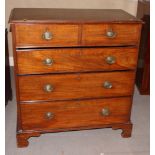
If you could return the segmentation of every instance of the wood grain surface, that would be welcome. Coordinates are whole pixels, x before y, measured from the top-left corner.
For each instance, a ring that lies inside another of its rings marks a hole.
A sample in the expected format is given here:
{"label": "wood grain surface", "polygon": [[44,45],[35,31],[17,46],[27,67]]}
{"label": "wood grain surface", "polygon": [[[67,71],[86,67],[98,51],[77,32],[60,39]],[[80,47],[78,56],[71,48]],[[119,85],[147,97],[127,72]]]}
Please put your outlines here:
{"label": "wood grain surface", "polygon": [[[22,124],[23,130],[43,130],[69,128],[73,128],[78,127],[100,125],[113,123],[113,124],[117,123],[121,123],[128,122],[130,119],[131,103],[131,98],[123,97],[125,98],[116,98],[106,99],[90,100],[74,101],[52,102],[44,102],[32,104],[21,104],[21,112]],[[101,112],[103,108],[108,108],[109,110],[109,115],[104,117],[101,113]],[[52,112],[53,114],[53,118],[49,119],[46,116],[47,112]]]}
{"label": "wood grain surface", "polygon": [[[16,27],[16,45],[18,48],[23,46],[32,47],[36,46],[41,47],[57,47],[70,46],[74,46],[78,45],[78,41],[79,29],[78,25],[69,25],[47,24],[17,24]],[[52,39],[50,40],[44,40],[42,36],[46,31],[50,32],[52,35]]]}
{"label": "wood grain surface", "polygon": [[[75,72],[83,72],[104,71],[121,70],[134,69],[136,68],[137,60],[138,53],[137,48],[127,48],[122,48],[79,48],[81,49],[76,48],[60,49],[62,48],[45,50],[46,49],[40,50],[18,50],[17,52],[18,74],[33,74],[50,73],[54,73]],[[105,61],[109,56],[113,56],[114,57],[116,62],[113,64],[109,64]],[[43,62],[47,59],[50,59],[54,62],[50,65],[47,65]]]}
{"label": "wood grain surface", "polygon": [[[65,100],[69,99],[90,98],[97,98],[106,97],[119,96],[123,96],[132,95],[133,91],[133,88],[135,73],[134,71],[131,71],[127,72],[121,72],[99,73],[89,73],[79,74],[81,73],[73,74],[49,75],[45,75],[23,76],[19,76],[19,83],[20,101],[50,100]],[[107,89],[103,87],[104,82],[105,82],[108,81],[112,84],[112,88],[111,89]],[[44,91],[44,87],[48,84],[49,84],[53,87],[53,91],[49,92]]]}
{"label": "wood grain surface", "polygon": [[113,23],[141,23],[143,22],[130,14],[120,9],[65,9],[59,8],[61,9],[55,8],[14,8],[11,12],[10,18],[9,21],[11,23],[78,23],[76,24],[83,23],[108,23],[106,22]]}
{"label": "wood grain surface", "polygon": [[[85,46],[115,46],[120,45],[118,46],[125,45],[137,45],[138,43],[139,38],[140,34],[141,24],[96,24],[86,24],[81,26],[79,25],[73,24],[75,25],[67,24],[17,24],[16,27],[16,47],[18,48],[39,47],[54,47]],[[48,40],[43,39],[42,35],[47,31],[52,34],[52,39]],[[106,36],[107,31],[112,31],[116,33],[115,37],[114,38],[110,38]]]}
{"label": "wood grain surface", "polygon": [[[141,25],[142,24],[88,24],[84,24],[82,30],[82,45],[89,46],[107,46],[124,45],[134,45],[138,44],[139,40]],[[106,35],[106,34],[108,31],[112,31],[116,34],[114,38],[108,38]]]}

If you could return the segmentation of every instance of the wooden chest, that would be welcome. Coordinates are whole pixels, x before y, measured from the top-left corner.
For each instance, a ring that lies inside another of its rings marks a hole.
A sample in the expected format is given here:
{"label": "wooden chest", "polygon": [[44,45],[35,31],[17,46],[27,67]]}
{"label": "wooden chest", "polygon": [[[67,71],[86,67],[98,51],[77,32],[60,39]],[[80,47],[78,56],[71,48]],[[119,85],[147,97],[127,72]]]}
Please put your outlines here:
{"label": "wooden chest", "polygon": [[28,145],[28,138],[35,136],[40,136],[40,134],[53,132],[74,130],[91,129],[109,127],[116,129],[123,129],[122,137],[131,137],[132,124],[130,118],[137,61],[142,22],[129,14],[121,10],[67,9],[13,9],[10,17],[10,21],[13,41],[14,59],[15,68],[14,66],[16,89],[17,107],[18,112],[17,131],[17,141],[18,147],[24,147]]}

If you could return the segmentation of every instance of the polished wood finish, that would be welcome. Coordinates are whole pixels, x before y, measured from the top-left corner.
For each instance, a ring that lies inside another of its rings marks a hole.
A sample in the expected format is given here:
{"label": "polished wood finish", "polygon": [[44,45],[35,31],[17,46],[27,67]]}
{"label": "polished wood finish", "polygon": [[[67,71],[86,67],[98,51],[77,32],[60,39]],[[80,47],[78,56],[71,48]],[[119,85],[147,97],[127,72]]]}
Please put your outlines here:
{"label": "polished wood finish", "polygon": [[[77,46],[78,44],[78,31],[79,27],[76,25],[63,25],[51,24],[53,25],[45,24],[36,24],[38,25],[32,24],[18,24],[15,26],[16,34],[16,43],[17,47],[24,47],[22,46],[31,47],[35,46],[44,47],[50,47],[55,46],[53,47],[70,46]],[[52,38],[51,40],[47,40],[43,39],[43,33],[47,32],[45,31],[51,32],[53,37]]]}
{"label": "polished wood finish", "polygon": [[[15,26],[16,36],[16,44],[17,48],[40,47],[60,47],[79,46],[105,46],[130,45],[134,45],[138,43],[138,41],[140,34],[139,30],[141,26],[141,24],[135,24],[133,25],[127,24],[121,23],[123,24],[90,24],[86,24],[82,26],[70,24],[38,24],[18,24]],[[46,31],[50,32],[52,35],[52,39],[48,40],[43,39],[43,35]],[[116,35],[114,38],[110,38],[106,36],[107,31],[112,31],[116,33]],[[128,36],[128,38],[125,37]]]}
{"label": "polished wood finish", "polygon": [[[65,129],[66,128],[73,128],[83,126],[91,126],[116,123],[121,123],[128,122],[130,118],[131,100],[130,96],[127,98],[113,98],[105,99],[89,100],[75,101],[51,102],[47,102],[28,104],[21,104],[21,109],[22,115],[21,115],[23,130],[38,130],[36,131],[43,130],[53,130],[61,128]],[[103,108],[108,108],[109,110],[109,115],[107,116],[103,116],[101,112]],[[51,111],[54,115],[54,117],[50,119],[46,118],[46,113]]]}
{"label": "polished wood finish", "polygon": [[[26,147],[28,144],[28,138],[39,135],[45,133],[76,130],[93,129],[109,127],[113,129],[122,129],[122,137],[131,137],[132,125],[130,118],[137,61],[138,49],[142,22],[129,14],[121,10],[106,10],[84,9],[13,9],[10,17],[11,29],[13,37],[13,45],[15,69],[14,69],[16,85],[17,111],[18,112],[17,121],[17,143],[18,147]],[[45,31],[51,32],[47,34],[52,34],[52,38],[48,40],[43,40],[42,35]],[[107,31],[114,31],[114,37],[106,37]],[[110,64],[105,61],[107,57],[113,57],[114,61]],[[48,58],[53,60],[51,65],[47,65],[44,60]],[[53,87],[49,85],[46,87],[50,83]]]}
{"label": "polished wood finish", "polygon": [[[137,58],[138,54],[136,48],[131,48],[125,47],[127,48],[95,48],[97,49],[91,48],[87,48],[83,49],[83,48],[78,49],[74,48],[70,49],[71,48],[63,49],[60,48],[44,50],[46,49],[40,50],[18,50],[17,52],[18,70],[18,74],[34,74],[49,73],[82,72],[104,71],[123,70],[129,69],[133,69],[136,67],[137,63]],[[107,64],[106,60],[108,56],[112,56],[115,57],[116,61],[114,64]],[[47,65],[43,62],[48,58],[49,58],[53,60],[53,64],[51,65]]]}
{"label": "polished wood finish", "polygon": [[35,132],[31,133],[33,132],[27,133],[22,133],[22,135],[19,131],[16,136],[17,138],[17,146],[21,148],[23,147],[27,147],[29,144],[28,139],[31,137],[38,137],[41,135],[37,132]]}
{"label": "polished wood finish", "polygon": [[90,128],[90,126],[78,127],[73,128],[61,129],[61,128],[53,130],[54,129],[50,130],[46,130],[48,131],[44,130],[36,131],[37,130],[33,131],[32,130],[29,132],[25,132],[27,131],[20,130],[20,132],[17,132],[17,146],[21,148],[26,147],[29,145],[28,139],[32,137],[39,137],[41,133],[42,134],[47,133],[51,132],[49,133],[60,132],[70,131],[83,130],[93,129],[106,128],[112,128],[113,130],[120,129],[122,130],[121,136],[124,138],[128,138],[131,137],[132,127],[133,126],[131,122],[130,121],[126,123],[113,124],[115,123],[111,124],[106,124],[94,126],[92,124]]}
{"label": "polished wood finish", "polygon": [[133,125],[131,124],[133,123],[128,122],[130,123],[118,124],[114,125],[113,124],[112,129],[116,130],[114,129],[122,129],[121,137],[122,136],[124,138],[132,137],[131,136],[132,133],[131,133]]}
{"label": "polished wood finish", "polygon": [[118,9],[68,9],[40,8],[16,8],[12,10],[9,21],[11,23],[36,23],[64,23],[78,23],[76,24],[83,23],[129,23],[141,23],[141,20],[139,20],[133,16],[122,10]]}
{"label": "polished wood finish", "polygon": [[[93,45],[96,46],[109,46],[126,45],[134,45],[138,43],[139,35],[140,37],[140,32],[139,30],[141,26],[140,24],[133,24],[135,25],[127,24],[88,24],[90,25],[85,24],[83,27],[82,34],[82,45],[89,46]],[[112,38],[107,37],[106,34],[108,31],[112,31],[117,34],[116,35],[116,36]]]}
{"label": "polished wood finish", "polygon": [[[131,71],[132,72],[120,72],[102,73],[82,74],[78,73],[78,74],[55,75],[47,75],[41,76],[43,75],[33,76],[20,76],[19,79],[19,83],[20,101],[49,100],[65,100],[69,99],[88,98],[99,98],[103,97],[122,96],[127,96],[132,95],[133,89],[134,80],[135,76],[135,72]],[[49,92],[45,91],[44,88],[46,84],[49,84],[53,86],[53,91]],[[113,88],[109,89],[103,87],[105,81],[108,81],[112,83],[112,87]]]}

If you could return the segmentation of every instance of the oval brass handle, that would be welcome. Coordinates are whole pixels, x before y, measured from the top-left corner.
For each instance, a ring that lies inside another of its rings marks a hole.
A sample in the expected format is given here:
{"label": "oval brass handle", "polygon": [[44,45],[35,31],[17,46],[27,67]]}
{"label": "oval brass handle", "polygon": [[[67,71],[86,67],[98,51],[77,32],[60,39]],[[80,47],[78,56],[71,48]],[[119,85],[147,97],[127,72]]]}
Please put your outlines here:
{"label": "oval brass handle", "polygon": [[113,38],[116,37],[116,32],[115,32],[111,30],[110,30],[106,32],[106,36],[109,38]]}
{"label": "oval brass handle", "polygon": [[51,40],[53,37],[51,32],[47,31],[42,34],[42,38],[45,40]]}
{"label": "oval brass handle", "polygon": [[45,118],[48,119],[53,119],[54,118],[54,114],[52,112],[48,112],[45,114]]}
{"label": "oval brass handle", "polygon": [[116,62],[116,58],[113,56],[108,56],[108,58],[107,56],[105,60],[107,64],[114,64]]}
{"label": "oval brass handle", "polygon": [[113,86],[111,82],[107,81],[105,81],[103,85],[103,87],[107,89],[111,89]]}
{"label": "oval brass handle", "polygon": [[54,61],[50,58],[45,58],[47,59],[43,60],[43,64],[51,66],[49,65],[52,65]]}
{"label": "oval brass handle", "polygon": [[109,116],[110,112],[108,108],[103,108],[101,111],[101,115],[104,116]]}
{"label": "oval brass handle", "polygon": [[44,86],[44,90],[47,92],[51,92],[55,89],[54,88],[51,84],[47,84]]}

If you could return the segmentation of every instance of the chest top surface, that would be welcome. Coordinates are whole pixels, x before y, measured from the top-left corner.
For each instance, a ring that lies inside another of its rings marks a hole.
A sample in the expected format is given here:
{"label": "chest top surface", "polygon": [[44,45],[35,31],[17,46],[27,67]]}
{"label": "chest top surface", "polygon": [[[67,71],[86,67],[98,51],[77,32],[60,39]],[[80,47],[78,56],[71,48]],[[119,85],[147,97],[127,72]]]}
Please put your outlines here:
{"label": "chest top surface", "polygon": [[78,24],[87,23],[126,23],[124,22],[131,23],[141,23],[141,20],[138,19],[124,11],[119,9],[62,9],[44,8],[16,8],[12,10],[11,15],[9,21],[9,23],[80,23]]}

